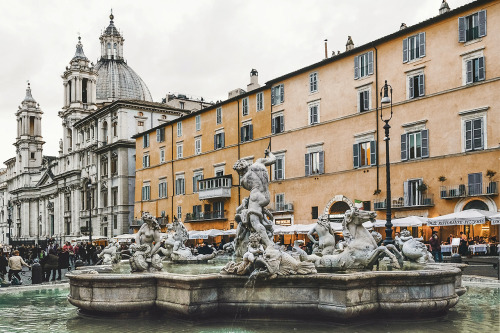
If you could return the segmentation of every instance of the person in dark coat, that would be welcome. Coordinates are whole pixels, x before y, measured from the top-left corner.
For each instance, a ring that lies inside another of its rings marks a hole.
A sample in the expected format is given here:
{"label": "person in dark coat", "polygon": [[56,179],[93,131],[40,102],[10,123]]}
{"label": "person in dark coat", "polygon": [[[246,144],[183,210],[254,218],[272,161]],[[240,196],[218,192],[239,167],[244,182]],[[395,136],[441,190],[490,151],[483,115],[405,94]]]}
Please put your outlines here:
{"label": "person in dark coat", "polygon": [[58,251],[58,258],[59,256],[58,265],[58,275],[57,280],[61,280],[61,270],[64,269],[69,269],[69,251],[67,250],[61,250],[61,248],[59,248]]}
{"label": "person in dark coat", "polygon": [[43,267],[44,267],[45,277],[45,281],[49,281],[50,279],[51,271],[52,273],[52,281],[55,281],[56,277],[56,273],[58,269],[59,265],[59,258],[56,253],[55,249],[51,249],[48,254],[44,259],[45,261]]}
{"label": "person in dark coat", "polygon": [[6,257],[6,253],[1,250],[3,249],[0,249],[0,280],[4,280],[5,278],[5,274],[7,274],[7,270],[6,269],[8,266],[8,260]]}

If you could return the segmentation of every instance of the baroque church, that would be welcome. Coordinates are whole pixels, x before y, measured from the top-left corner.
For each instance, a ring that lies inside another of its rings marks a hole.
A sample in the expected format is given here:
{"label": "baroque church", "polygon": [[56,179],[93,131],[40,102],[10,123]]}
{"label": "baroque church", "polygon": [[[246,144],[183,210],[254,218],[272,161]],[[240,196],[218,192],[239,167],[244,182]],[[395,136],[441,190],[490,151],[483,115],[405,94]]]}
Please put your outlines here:
{"label": "baroque church", "polygon": [[99,38],[101,46],[100,60],[94,65],[86,56],[79,36],[75,54],[61,76],[64,89],[64,105],[58,114],[62,122],[62,138],[59,143],[58,156],[45,156],[43,152],[42,119],[43,111],[34,98],[29,83],[25,97],[16,113],[17,125],[17,136],[15,140],[16,156],[5,161],[6,168],[0,175],[0,199],[2,203],[0,214],[0,243],[37,242],[52,238],[62,242],[87,234],[110,237],[128,232],[133,218],[135,182],[135,141],[132,136],[190,112],[166,103],[155,103],[145,83],[128,65],[124,57],[124,39],[116,27],[111,13],[109,25]]}

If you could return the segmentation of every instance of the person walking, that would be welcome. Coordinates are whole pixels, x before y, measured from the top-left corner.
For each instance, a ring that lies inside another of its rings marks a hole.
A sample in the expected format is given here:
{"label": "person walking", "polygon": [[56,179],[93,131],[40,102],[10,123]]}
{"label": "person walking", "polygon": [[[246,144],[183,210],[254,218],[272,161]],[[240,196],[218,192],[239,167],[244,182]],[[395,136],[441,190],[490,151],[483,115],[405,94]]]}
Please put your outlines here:
{"label": "person walking", "polygon": [[435,262],[443,262],[443,258],[441,250],[441,243],[437,235],[437,233],[433,233],[433,234],[429,240],[429,243],[431,247],[431,251]]}
{"label": "person walking", "polygon": [[50,281],[55,281],[58,268],[59,264],[59,259],[54,249],[51,249],[48,255],[44,258],[45,262],[44,263],[45,281],[49,281],[50,280],[51,272],[52,274],[52,280]]}
{"label": "person walking", "polygon": [[2,251],[1,247],[0,249],[0,281],[3,281],[5,278],[5,274],[7,274],[7,270],[6,269],[8,266],[8,260],[6,256],[6,253]]}
{"label": "person walking", "polygon": [[22,266],[30,267],[23,259],[19,254],[18,250],[13,251],[13,255],[9,258],[8,265],[10,269],[8,273],[8,278],[10,282],[13,274],[17,279],[21,282],[21,278],[19,274],[22,270]]}

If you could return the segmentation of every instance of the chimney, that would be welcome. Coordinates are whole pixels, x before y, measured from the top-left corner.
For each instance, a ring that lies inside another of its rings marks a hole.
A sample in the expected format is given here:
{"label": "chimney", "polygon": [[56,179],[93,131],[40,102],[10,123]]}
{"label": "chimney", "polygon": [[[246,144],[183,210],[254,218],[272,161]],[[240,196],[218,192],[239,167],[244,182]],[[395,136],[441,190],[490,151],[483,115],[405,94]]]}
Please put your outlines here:
{"label": "chimney", "polygon": [[400,30],[406,29],[407,27],[408,26],[404,23],[401,23]]}
{"label": "chimney", "polygon": [[325,44],[324,43],[325,51],[325,59],[329,58],[328,57],[327,46],[327,42],[328,40],[326,39],[324,40]]}
{"label": "chimney", "polygon": [[348,36],[348,39],[346,45],[346,51],[352,50],[354,48],[354,44],[352,39],[351,36]]}
{"label": "chimney", "polygon": [[450,11],[450,8],[447,2],[445,1],[447,0],[443,0],[441,5],[439,9],[439,14],[443,14]]}
{"label": "chimney", "polygon": [[260,87],[260,85],[258,82],[258,72],[256,69],[252,69],[250,73],[250,84],[247,85],[247,92],[251,91]]}

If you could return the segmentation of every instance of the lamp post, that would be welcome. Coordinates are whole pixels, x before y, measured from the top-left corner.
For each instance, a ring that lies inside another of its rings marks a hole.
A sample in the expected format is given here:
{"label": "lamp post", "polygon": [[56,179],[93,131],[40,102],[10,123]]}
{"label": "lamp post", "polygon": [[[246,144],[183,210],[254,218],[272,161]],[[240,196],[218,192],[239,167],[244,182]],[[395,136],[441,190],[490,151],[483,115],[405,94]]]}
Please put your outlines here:
{"label": "lamp post", "polygon": [[92,209],[92,197],[91,199],[92,193],[92,184],[89,180],[89,182],[87,185],[89,193],[88,198],[89,219],[89,241],[92,245],[92,221],[91,217]]}
{"label": "lamp post", "polygon": [[[386,186],[387,190],[386,207],[386,223],[385,225],[386,237],[384,241],[384,245],[393,244],[394,242],[392,235],[392,227],[393,227],[391,219],[391,202],[390,169],[389,146],[389,133],[390,127],[389,122],[392,118],[393,113],[392,108],[392,87],[387,84],[387,80],[385,80],[385,83],[380,92],[381,99],[380,118],[384,123],[385,136],[384,140],[386,144]],[[390,104],[390,116],[386,119],[383,118],[383,114],[382,109],[384,104]]]}
{"label": "lamp post", "polygon": [[8,221],[7,219],[8,225],[8,233],[9,245],[12,245],[11,238],[11,234],[12,216],[12,207],[13,209],[10,199],[8,202]]}

